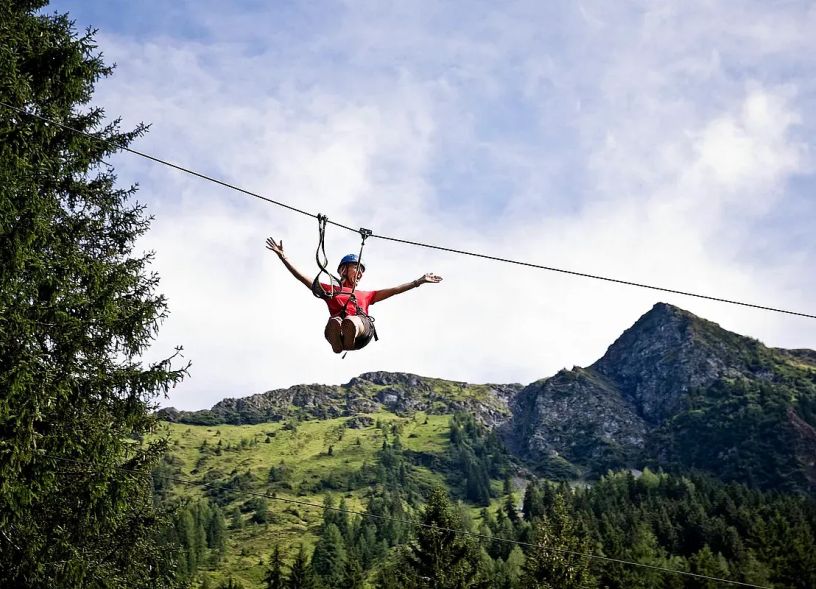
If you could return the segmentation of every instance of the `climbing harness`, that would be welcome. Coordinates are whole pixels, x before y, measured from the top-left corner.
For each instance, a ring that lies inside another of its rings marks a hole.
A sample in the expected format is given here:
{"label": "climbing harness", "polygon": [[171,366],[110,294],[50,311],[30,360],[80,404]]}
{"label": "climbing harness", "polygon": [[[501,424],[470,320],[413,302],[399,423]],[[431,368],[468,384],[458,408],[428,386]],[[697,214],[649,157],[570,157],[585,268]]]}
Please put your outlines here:
{"label": "climbing harness", "polygon": [[[312,293],[317,297],[323,299],[329,299],[334,297],[337,291],[342,290],[342,282],[339,278],[331,274],[327,268],[329,263],[327,255],[325,251],[325,234],[328,217],[319,213],[317,216],[319,227],[319,240],[315,256],[319,271],[312,284]],[[328,280],[328,290],[321,281],[321,277],[325,274]]]}
{"label": "climbing harness", "polygon": [[[328,217],[318,213],[319,240],[315,256],[319,271],[312,284],[312,292],[316,297],[326,300],[342,295],[342,278],[332,275],[328,268],[328,257],[325,251],[325,234]],[[353,350],[358,350],[366,346],[373,339],[378,342],[378,337],[374,323],[374,318],[364,311],[359,305],[355,295],[357,281],[355,277],[346,304],[342,306],[340,316],[342,320],[348,316],[347,307],[350,302],[354,307],[356,316],[360,317],[364,324],[363,334],[356,338]],[[345,264],[356,263],[363,271],[365,267],[362,262],[362,257],[366,239],[373,235],[373,231],[360,227],[359,232],[362,239],[359,254],[355,257],[351,254],[343,258],[338,268],[338,275]],[[328,280],[328,284],[324,284],[320,278],[325,275]],[[341,357],[345,358],[346,354]]]}
{"label": "climbing harness", "polygon": [[[352,284],[352,289],[347,302],[343,307],[340,315],[342,319],[346,319],[348,302],[353,303],[355,310],[355,315],[359,317],[363,320],[365,328],[363,334],[355,340],[354,350],[358,350],[366,346],[373,339],[378,342],[378,335],[374,323],[374,318],[364,311],[358,304],[355,294],[357,283],[356,277]],[[356,262],[358,266],[364,268],[362,257],[366,239],[374,233],[370,229],[360,228],[359,232],[362,238],[360,250]],[[346,354],[342,356],[345,358]]]}

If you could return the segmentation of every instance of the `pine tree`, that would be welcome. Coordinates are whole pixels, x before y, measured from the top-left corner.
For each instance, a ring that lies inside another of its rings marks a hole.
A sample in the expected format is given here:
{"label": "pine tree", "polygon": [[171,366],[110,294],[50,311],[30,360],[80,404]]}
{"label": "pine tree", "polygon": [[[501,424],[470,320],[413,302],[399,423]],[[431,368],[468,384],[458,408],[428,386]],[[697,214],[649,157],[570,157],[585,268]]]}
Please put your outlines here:
{"label": "pine tree", "polygon": [[179,549],[183,556],[184,568],[179,567],[183,579],[191,579],[197,568],[199,559],[198,552],[196,545],[197,540],[196,535],[196,527],[191,510],[183,507],[177,515],[176,524],[175,526]]}
{"label": "pine tree", "polygon": [[416,539],[405,553],[398,567],[406,582],[410,581],[417,587],[431,587],[439,589],[460,589],[479,586],[483,580],[478,574],[480,561],[479,550],[470,538],[454,531],[461,528],[461,522],[445,491],[436,487],[432,492],[422,514],[421,520],[422,526],[418,527]]}
{"label": "pine tree", "polygon": [[312,556],[312,569],[317,577],[329,587],[340,587],[345,575],[347,555],[343,539],[335,523],[331,523],[323,529]]}
{"label": "pine tree", "polygon": [[[728,578],[730,573],[729,568],[727,563],[721,554],[714,554],[708,545],[704,545],[702,549],[692,556],[689,560],[691,571],[696,574],[717,578]],[[715,589],[721,585],[721,582],[708,579],[696,579],[693,586],[697,589]]]}
{"label": "pine tree", "polygon": [[227,534],[225,520],[223,512],[217,505],[213,505],[210,519],[207,525],[207,539],[208,547],[212,550],[213,560],[213,564],[216,564],[224,555],[226,551],[226,538]]}
{"label": "pine tree", "polygon": [[356,540],[356,552],[359,556],[363,569],[368,570],[377,556],[376,552],[377,544],[376,534],[377,530],[373,524],[361,522],[358,534]]}
{"label": "pine tree", "polygon": [[342,537],[347,544],[351,538],[351,526],[348,514],[348,506],[344,498],[341,498],[338,507],[338,509],[335,513],[335,519],[334,521],[338,528]]}
{"label": "pine tree", "polygon": [[516,586],[521,577],[525,560],[524,553],[518,545],[515,545],[509,555],[505,562],[505,573],[509,581],[511,586]]}
{"label": "pine tree", "polygon": [[738,569],[742,577],[742,581],[748,583],[767,586],[771,585],[770,573],[768,567],[759,562],[752,550],[748,550],[745,557],[740,565]]}
{"label": "pine tree", "polygon": [[254,523],[261,524],[268,523],[270,518],[268,508],[268,500],[264,497],[259,497],[254,503],[254,512],[252,516],[252,520]]}
{"label": "pine tree", "polygon": [[345,589],[360,589],[364,586],[366,578],[359,553],[354,549],[348,550],[342,586]]}
{"label": "pine tree", "polygon": [[[641,523],[636,525],[628,542],[628,548],[623,555],[626,560],[642,564],[654,566],[665,566],[664,555],[658,544],[655,536],[647,524]],[[622,565],[620,569],[620,586],[636,589],[649,589],[663,584],[664,574],[655,569]]]}
{"label": "pine tree", "polygon": [[[149,255],[134,255],[134,241],[148,230],[149,221],[142,206],[131,201],[134,189],[117,188],[109,157],[143,133],[144,127],[120,133],[117,122],[103,124],[103,111],[90,105],[95,82],[111,73],[96,49],[92,31],[78,36],[68,16],[37,13],[47,2],[35,0],[0,0],[0,100],[25,112],[0,106],[0,409],[0,531],[0,586],[33,587],[160,587],[170,583],[172,570],[160,545],[160,516],[152,504],[150,474],[165,450],[163,441],[143,441],[157,423],[151,413],[156,398],[183,377],[184,369],[173,369],[169,360],[145,366],[140,359],[166,313],[165,299],[156,293],[158,278],[148,271]],[[97,136],[94,140],[37,118],[38,114]]]}
{"label": "pine tree", "polygon": [[536,527],[534,539],[536,544],[529,552],[524,567],[523,586],[538,589],[582,589],[595,587],[596,583],[590,572],[589,558],[574,553],[588,554],[591,549],[587,538],[582,538],[574,523],[567,512],[563,496],[559,493],[555,498],[552,510],[539,519]]}
{"label": "pine tree", "polygon": [[311,572],[304,547],[301,543],[297,554],[294,561],[291,566],[289,575],[286,581],[285,589],[313,589],[314,585]]}
{"label": "pine tree", "polygon": [[[505,509],[500,508],[497,513],[496,521],[495,536],[506,540],[511,540],[515,539],[515,527],[506,514]],[[495,541],[493,544],[494,555],[503,559],[507,558],[513,546],[510,542],[500,541]]]}
{"label": "pine tree", "polygon": [[266,585],[266,589],[284,589],[285,585],[284,586],[283,564],[279,545],[275,543],[270,560],[269,567],[265,576],[264,581]]}
{"label": "pine tree", "polygon": [[530,523],[536,517],[541,516],[544,512],[543,497],[539,485],[532,481],[526,488],[523,500],[522,510],[525,519]]}
{"label": "pine tree", "polygon": [[517,524],[520,520],[516,506],[515,499],[512,494],[508,494],[505,499],[504,504],[504,511],[508,518],[513,524]]}

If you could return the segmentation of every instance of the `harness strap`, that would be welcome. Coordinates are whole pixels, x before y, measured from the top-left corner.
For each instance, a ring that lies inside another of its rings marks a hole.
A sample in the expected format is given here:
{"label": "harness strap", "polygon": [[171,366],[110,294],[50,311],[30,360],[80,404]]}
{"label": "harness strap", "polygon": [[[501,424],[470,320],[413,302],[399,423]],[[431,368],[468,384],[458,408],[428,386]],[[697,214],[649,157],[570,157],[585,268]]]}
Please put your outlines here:
{"label": "harness strap", "polygon": [[[334,297],[337,289],[341,287],[341,282],[339,278],[332,275],[328,268],[329,261],[325,249],[325,234],[328,217],[319,213],[317,216],[319,227],[319,239],[315,257],[319,271],[312,284],[312,291],[315,296],[319,298],[325,299]],[[324,273],[328,278],[328,282],[330,286],[328,292],[323,286],[320,279]]]}
{"label": "harness strap", "polygon": [[[378,342],[378,337],[374,323],[374,318],[364,311],[358,304],[355,294],[357,284],[357,280],[355,275],[352,285],[352,290],[346,303],[341,310],[341,318],[345,319],[347,315],[347,306],[350,301],[354,306],[356,315],[369,319],[374,340]],[[370,229],[360,228],[359,232],[362,239],[359,254],[357,260],[358,266],[362,266],[362,257],[366,239],[374,233]]]}
{"label": "harness strap", "polygon": [[[362,239],[359,254],[357,258],[357,263],[358,267],[362,266],[362,257],[366,239],[372,235],[372,231],[361,227],[359,231]],[[356,289],[357,283],[356,275],[352,285],[352,289],[350,298],[354,297],[354,293]]]}
{"label": "harness strap", "polygon": [[343,308],[341,312],[341,316],[344,320],[347,315],[347,311],[346,309],[348,302],[352,302],[355,308],[355,315],[361,317],[367,318],[370,322],[371,331],[375,341],[378,341],[378,337],[374,323],[375,319],[361,308],[358,303],[355,295],[352,293]]}

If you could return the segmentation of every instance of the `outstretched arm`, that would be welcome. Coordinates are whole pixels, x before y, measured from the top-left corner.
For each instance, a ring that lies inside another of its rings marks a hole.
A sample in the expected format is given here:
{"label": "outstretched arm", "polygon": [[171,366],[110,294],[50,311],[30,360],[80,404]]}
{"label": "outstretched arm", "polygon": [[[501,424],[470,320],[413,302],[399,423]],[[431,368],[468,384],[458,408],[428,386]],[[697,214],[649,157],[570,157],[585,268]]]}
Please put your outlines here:
{"label": "outstretched arm", "polygon": [[266,241],[266,247],[268,249],[276,254],[293,276],[310,289],[312,288],[312,281],[295,267],[284,254],[282,240],[278,243],[270,236]]}
{"label": "outstretched arm", "polygon": [[418,288],[421,284],[430,283],[439,283],[443,278],[432,273],[429,273],[416,280],[396,287],[378,290],[372,301],[372,304],[386,299],[394,295],[402,293],[414,288]]}

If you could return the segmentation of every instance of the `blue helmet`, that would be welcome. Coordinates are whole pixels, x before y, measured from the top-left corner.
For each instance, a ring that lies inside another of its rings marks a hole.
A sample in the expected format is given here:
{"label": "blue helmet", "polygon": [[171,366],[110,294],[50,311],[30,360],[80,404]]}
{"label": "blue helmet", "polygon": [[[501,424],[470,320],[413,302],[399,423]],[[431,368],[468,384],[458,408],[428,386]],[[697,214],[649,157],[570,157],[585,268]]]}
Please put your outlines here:
{"label": "blue helmet", "polygon": [[347,255],[342,258],[339,265],[337,270],[338,274],[341,273],[341,269],[348,264],[358,264],[363,271],[365,271],[365,266],[359,263],[357,255],[352,253]]}

